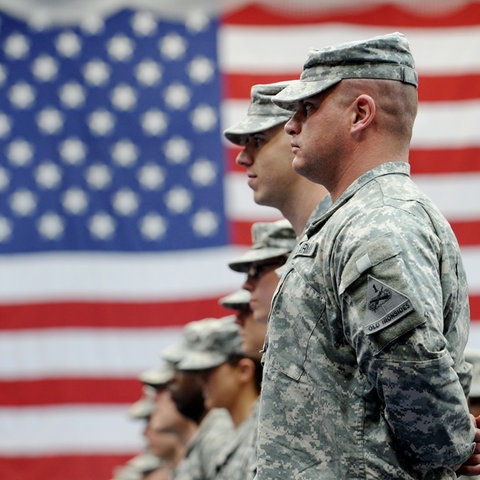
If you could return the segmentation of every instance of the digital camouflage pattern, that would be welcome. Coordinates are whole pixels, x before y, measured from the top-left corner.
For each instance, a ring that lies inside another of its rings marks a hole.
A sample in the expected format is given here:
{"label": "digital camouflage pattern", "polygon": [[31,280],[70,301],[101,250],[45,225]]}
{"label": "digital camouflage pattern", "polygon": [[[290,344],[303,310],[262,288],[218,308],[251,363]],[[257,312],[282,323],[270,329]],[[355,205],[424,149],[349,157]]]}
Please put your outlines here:
{"label": "digital camouflage pattern", "polygon": [[174,472],[174,480],[213,480],[215,477],[215,460],[220,449],[233,437],[235,430],[229,413],[224,409],[212,409],[202,421],[195,436],[187,446],[185,457]]}
{"label": "digital camouflage pattern", "polygon": [[411,54],[408,41],[403,34],[397,32],[361,41],[357,41],[311,50],[304,65],[300,80],[292,81],[276,95],[271,99],[275,104],[287,110],[295,110],[299,101],[319,93],[348,78],[365,78],[391,80],[396,80],[418,87],[418,76],[415,70],[414,60]]}
{"label": "digital camouflage pattern", "polygon": [[411,180],[407,162],[385,163],[368,172],[353,183],[328,211],[312,222],[288,261],[272,304],[264,357],[264,375],[260,400],[257,480],[279,480],[452,479],[457,478],[451,466],[463,463],[473,452],[474,429],[469,418],[466,397],[470,381],[470,367],[463,359],[469,328],[468,290],[458,244],[448,223],[428,198],[422,194]]}
{"label": "digital camouflage pattern", "polygon": [[243,354],[242,347],[242,340],[240,334],[240,327],[236,322],[236,316],[230,315],[207,323],[204,328],[200,331],[196,342],[186,353],[177,365],[177,369],[181,370],[192,371],[204,370],[216,367],[228,361],[231,357]]}
{"label": "digital camouflage pattern", "polygon": [[252,225],[251,233],[252,233],[252,247],[240,257],[229,262],[229,266],[232,270],[240,272],[247,272],[251,264],[255,262],[262,262],[279,257],[288,255],[293,249],[297,243],[297,239],[294,231],[290,223],[285,219],[272,222],[257,222]]}
{"label": "digital camouflage pattern", "polygon": [[216,475],[215,480],[253,480],[256,470],[256,446],[258,415],[258,403],[256,403],[252,411],[252,415],[241,424],[237,429],[234,437],[222,450],[217,458],[216,465]]}
{"label": "digital camouflage pattern", "polygon": [[266,130],[286,122],[291,117],[291,113],[272,103],[271,98],[288,85],[288,82],[277,82],[270,84],[264,84],[254,85],[251,89],[250,102],[247,114],[242,120],[224,131],[224,136],[233,143],[239,145],[245,145],[250,135]]}
{"label": "digital camouflage pattern", "polygon": [[219,320],[216,318],[204,318],[206,319],[191,321],[183,327],[181,340],[177,343],[164,348],[161,352],[162,359],[176,367],[189,351],[196,346],[203,331],[210,328],[210,325],[215,324]]}

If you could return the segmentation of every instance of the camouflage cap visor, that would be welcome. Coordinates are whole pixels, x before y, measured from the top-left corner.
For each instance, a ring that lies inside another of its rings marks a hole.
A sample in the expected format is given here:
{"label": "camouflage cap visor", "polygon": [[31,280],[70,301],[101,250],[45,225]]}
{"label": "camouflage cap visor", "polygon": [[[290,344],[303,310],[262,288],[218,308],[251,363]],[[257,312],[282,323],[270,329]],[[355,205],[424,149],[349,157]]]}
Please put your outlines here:
{"label": "camouflage cap visor", "polygon": [[250,264],[276,258],[281,257],[290,253],[291,249],[283,248],[261,248],[257,249],[252,249],[248,251],[243,255],[237,259],[228,263],[229,267],[233,270],[239,272],[248,272]]}
{"label": "camouflage cap visor", "polygon": [[316,81],[298,80],[292,83],[273,98],[272,101],[277,105],[286,110],[292,111],[296,110],[299,102],[322,92],[335,85],[343,79],[338,77],[334,77]]}
{"label": "camouflage cap visor", "polygon": [[248,115],[235,125],[225,130],[223,135],[231,142],[240,146],[244,146],[247,144],[249,136],[269,129],[284,123],[290,118],[290,113],[285,115],[278,116],[266,115]]}
{"label": "camouflage cap visor", "polygon": [[191,351],[178,363],[178,369],[184,371],[199,371],[214,368],[228,361],[229,357],[228,355],[223,353],[210,351]]}

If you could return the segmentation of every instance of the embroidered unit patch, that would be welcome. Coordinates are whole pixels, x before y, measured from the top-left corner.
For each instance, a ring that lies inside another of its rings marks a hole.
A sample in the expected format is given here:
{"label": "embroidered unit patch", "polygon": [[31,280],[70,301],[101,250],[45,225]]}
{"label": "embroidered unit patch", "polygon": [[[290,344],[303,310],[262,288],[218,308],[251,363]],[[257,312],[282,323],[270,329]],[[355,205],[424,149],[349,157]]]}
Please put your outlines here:
{"label": "embroidered unit patch", "polygon": [[368,274],[368,281],[366,297],[367,308],[366,313],[364,330],[367,335],[375,333],[381,330],[395,322],[414,310],[409,298],[403,294],[372,276]]}

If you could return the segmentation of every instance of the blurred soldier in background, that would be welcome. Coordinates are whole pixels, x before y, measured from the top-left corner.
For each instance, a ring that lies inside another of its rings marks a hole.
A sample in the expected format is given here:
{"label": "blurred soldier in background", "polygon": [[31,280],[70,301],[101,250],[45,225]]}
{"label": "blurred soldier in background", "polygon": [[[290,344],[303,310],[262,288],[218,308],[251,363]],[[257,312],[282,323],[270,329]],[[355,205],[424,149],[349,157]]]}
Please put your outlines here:
{"label": "blurred soldier in background", "polygon": [[234,424],[235,434],[232,439],[224,444],[216,457],[215,464],[215,480],[246,480],[254,477],[254,467],[253,460],[257,422],[256,407],[260,389],[262,370],[259,359],[248,356],[243,352],[239,326],[232,315],[213,322],[203,330],[195,348],[189,351],[179,363],[178,368],[185,371],[195,372],[202,381],[206,408],[223,408],[227,410]]}
{"label": "blurred soldier in background", "polygon": [[209,409],[205,404],[201,380],[197,374],[178,369],[179,364],[186,354],[195,348],[204,329],[209,328],[212,322],[218,322],[218,319],[207,319],[193,321],[185,325],[181,341],[177,344],[165,349],[161,353],[163,359],[174,366],[175,372],[169,387],[172,399],[180,413],[197,424],[197,429],[186,445],[185,456],[176,469],[173,477],[177,480],[209,480],[215,477],[215,458],[221,446],[233,436],[234,428],[229,413],[224,409]]}

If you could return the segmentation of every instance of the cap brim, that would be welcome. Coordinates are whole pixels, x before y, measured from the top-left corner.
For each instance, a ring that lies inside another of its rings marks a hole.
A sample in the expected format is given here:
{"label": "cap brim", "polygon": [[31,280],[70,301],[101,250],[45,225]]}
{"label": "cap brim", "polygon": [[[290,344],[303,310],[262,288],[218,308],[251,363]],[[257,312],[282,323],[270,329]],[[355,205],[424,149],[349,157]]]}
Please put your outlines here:
{"label": "cap brim", "polygon": [[231,142],[237,145],[244,146],[247,142],[250,135],[264,131],[287,122],[291,115],[287,114],[282,116],[276,115],[249,115],[233,126],[227,129],[223,132],[224,136]]}
{"label": "cap brim", "polygon": [[127,466],[120,467],[116,469],[112,480],[142,480],[142,473],[134,468],[134,467],[130,465],[125,465]]}
{"label": "cap brim", "polygon": [[339,83],[342,79],[337,77],[314,81],[297,80],[290,82],[288,86],[272,98],[273,103],[286,110],[295,111],[299,102],[305,99],[318,94]]}
{"label": "cap brim", "polygon": [[180,343],[178,344],[169,346],[162,350],[160,354],[162,358],[166,361],[171,363],[175,368],[178,363],[183,357],[188,350],[184,344]]}
{"label": "cap brim", "polygon": [[268,260],[287,255],[290,253],[291,249],[283,248],[275,248],[262,248],[257,250],[253,249],[248,251],[243,255],[237,259],[232,261],[228,264],[231,269],[238,272],[247,272],[250,264],[263,261]]}
{"label": "cap brim", "polygon": [[142,372],[139,376],[140,381],[143,383],[156,386],[166,385],[171,381],[174,375],[174,368],[170,365],[160,365],[162,366],[152,368]]}
{"label": "cap brim", "polygon": [[132,404],[128,409],[127,413],[130,418],[137,419],[141,419],[149,417],[153,412],[155,408],[155,404],[152,400],[144,399],[140,399]]}
{"label": "cap brim", "polygon": [[157,456],[153,454],[149,453],[142,453],[129,460],[128,464],[133,468],[138,471],[142,473],[146,473],[154,470],[160,467],[163,463],[161,459]]}
{"label": "cap brim", "polygon": [[249,306],[251,296],[249,291],[242,289],[237,291],[220,298],[219,303],[226,308],[235,310],[239,310],[250,307]]}
{"label": "cap brim", "polygon": [[179,363],[177,367],[179,370],[190,371],[196,371],[207,370],[218,366],[224,363],[228,360],[227,356],[219,353],[211,352],[198,352],[192,351],[186,355]]}

